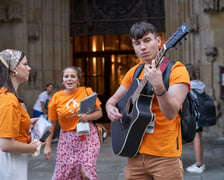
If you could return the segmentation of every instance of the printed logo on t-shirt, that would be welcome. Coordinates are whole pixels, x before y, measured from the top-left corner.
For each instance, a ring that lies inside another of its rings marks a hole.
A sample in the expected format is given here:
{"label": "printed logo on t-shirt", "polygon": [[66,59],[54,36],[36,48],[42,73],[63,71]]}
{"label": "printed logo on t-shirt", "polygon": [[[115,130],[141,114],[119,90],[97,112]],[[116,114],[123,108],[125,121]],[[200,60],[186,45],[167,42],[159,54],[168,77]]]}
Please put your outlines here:
{"label": "printed logo on t-shirt", "polygon": [[76,100],[72,98],[73,99],[71,99],[66,103],[66,107],[71,113],[75,113],[73,109],[77,109],[79,107],[79,103],[77,102],[76,101]]}

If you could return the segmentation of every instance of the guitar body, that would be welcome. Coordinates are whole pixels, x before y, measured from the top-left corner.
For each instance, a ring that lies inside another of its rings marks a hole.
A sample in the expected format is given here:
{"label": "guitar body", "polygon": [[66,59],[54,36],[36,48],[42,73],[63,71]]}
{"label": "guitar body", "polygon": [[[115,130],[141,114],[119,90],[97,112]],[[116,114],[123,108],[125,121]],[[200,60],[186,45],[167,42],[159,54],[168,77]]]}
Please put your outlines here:
{"label": "guitar body", "polygon": [[140,79],[134,79],[128,91],[122,99],[117,103],[117,107],[119,111],[123,115],[121,119],[112,123],[111,125],[112,145],[113,151],[116,155],[128,157],[132,157],[137,154],[147,127],[154,118],[154,116],[151,111],[152,102],[153,96],[153,90],[150,94],[144,95],[146,94],[140,94],[136,101],[132,104],[132,95],[140,83]]}

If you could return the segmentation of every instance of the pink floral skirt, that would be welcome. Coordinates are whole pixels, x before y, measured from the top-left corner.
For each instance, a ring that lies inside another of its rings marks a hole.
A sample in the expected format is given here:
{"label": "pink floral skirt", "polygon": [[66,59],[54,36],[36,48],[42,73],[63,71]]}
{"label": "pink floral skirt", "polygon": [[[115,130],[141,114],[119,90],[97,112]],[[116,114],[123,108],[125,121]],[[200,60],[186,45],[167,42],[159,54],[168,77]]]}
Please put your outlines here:
{"label": "pink floral skirt", "polygon": [[96,167],[96,162],[100,149],[100,144],[98,135],[95,127],[93,123],[90,123],[90,134],[86,136],[85,140],[81,141],[80,137],[77,134],[75,130],[73,131],[65,131],[61,130],[59,139],[57,147],[56,158],[56,163],[52,180],[81,180],[81,167],[88,179],[91,180],[97,180]]}

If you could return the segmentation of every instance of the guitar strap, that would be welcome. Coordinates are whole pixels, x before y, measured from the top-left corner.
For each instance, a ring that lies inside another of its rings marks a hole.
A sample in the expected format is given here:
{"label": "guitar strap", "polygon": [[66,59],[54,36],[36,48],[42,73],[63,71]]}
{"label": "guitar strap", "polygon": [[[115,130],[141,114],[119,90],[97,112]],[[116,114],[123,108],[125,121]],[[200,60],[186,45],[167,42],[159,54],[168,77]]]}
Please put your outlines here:
{"label": "guitar strap", "polygon": [[170,60],[165,58],[161,61],[160,65],[160,69],[162,73],[165,71],[170,61]]}

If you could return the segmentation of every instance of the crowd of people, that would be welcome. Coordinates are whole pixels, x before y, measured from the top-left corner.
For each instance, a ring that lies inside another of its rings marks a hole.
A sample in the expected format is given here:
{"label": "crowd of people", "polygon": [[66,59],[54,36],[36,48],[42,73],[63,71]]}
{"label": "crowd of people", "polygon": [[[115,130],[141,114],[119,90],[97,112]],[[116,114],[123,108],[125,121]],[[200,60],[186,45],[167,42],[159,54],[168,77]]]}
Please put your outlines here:
{"label": "crowd of people", "polygon": [[[18,50],[7,49],[0,52],[0,121],[0,171],[1,179],[22,180],[27,180],[27,166],[28,154],[32,154],[36,152],[39,146],[44,146],[43,154],[49,160],[52,152],[51,144],[57,122],[60,126],[59,140],[57,145],[56,162],[52,178],[54,180],[66,179],[87,180],[97,180],[96,166],[96,162],[100,149],[100,143],[96,128],[93,122],[97,120],[103,116],[100,100],[97,98],[95,105],[95,111],[89,114],[79,112],[81,100],[94,93],[93,89],[90,87],[81,86],[81,68],[72,66],[66,67],[62,70],[61,79],[63,87],[51,96],[54,87],[53,83],[48,83],[45,88],[39,95],[33,107],[33,118],[30,117],[22,100],[16,92],[20,84],[27,81],[31,68],[28,64],[28,60],[24,53]],[[137,154],[133,158],[128,158],[128,162],[125,170],[125,180],[145,179],[152,180],[182,180],[184,171],[181,158],[182,150],[182,144],[179,111],[184,100],[191,87],[189,74],[184,64],[180,62],[176,62],[172,68],[170,76],[169,87],[167,90],[163,82],[162,73],[156,61],[160,52],[161,42],[161,38],[158,34],[156,27],[148,22],[138,22],[133,24],[130,30],[130,36],[135,53],[145,63],[143,69],[138,78],[141,79],[145,78],[148,83],[150,83],[153,96],[151,102],[151,111],[146,113],[154,113],[153,124],[150,124],[151,130],[145,132]],[[108,100],[106,104],[106,110],[108,118],[113,122],[117,121],[123,117],[116,106],[120,100],[129,90],[133,81],[133,75],[135,71],[142,62],[129,69],[124,77],[119,87],[116,91]],[[37,122],[40,115],[44,115],[52,124],[50,130],[50,134],[44,143],[39,141],[33,141],[29,135],[30,128]],[[80,121],[85,123],[89,123],[90,131],[86,134],[80,136],[76,131],[77,125]],[[202,159],[202,154],[199,160],[196,155],[196,165],[203,172],[205,168]],[[199,126],[195,140],[195,147],[198,143],[197,137],[201,137],[201,129]],[[192,166],[187,168],[188,172],[192,172]],[[9,167],[7,171],[4,170],[7,165]],[[16,164],[11,167],[10,163]]]}

